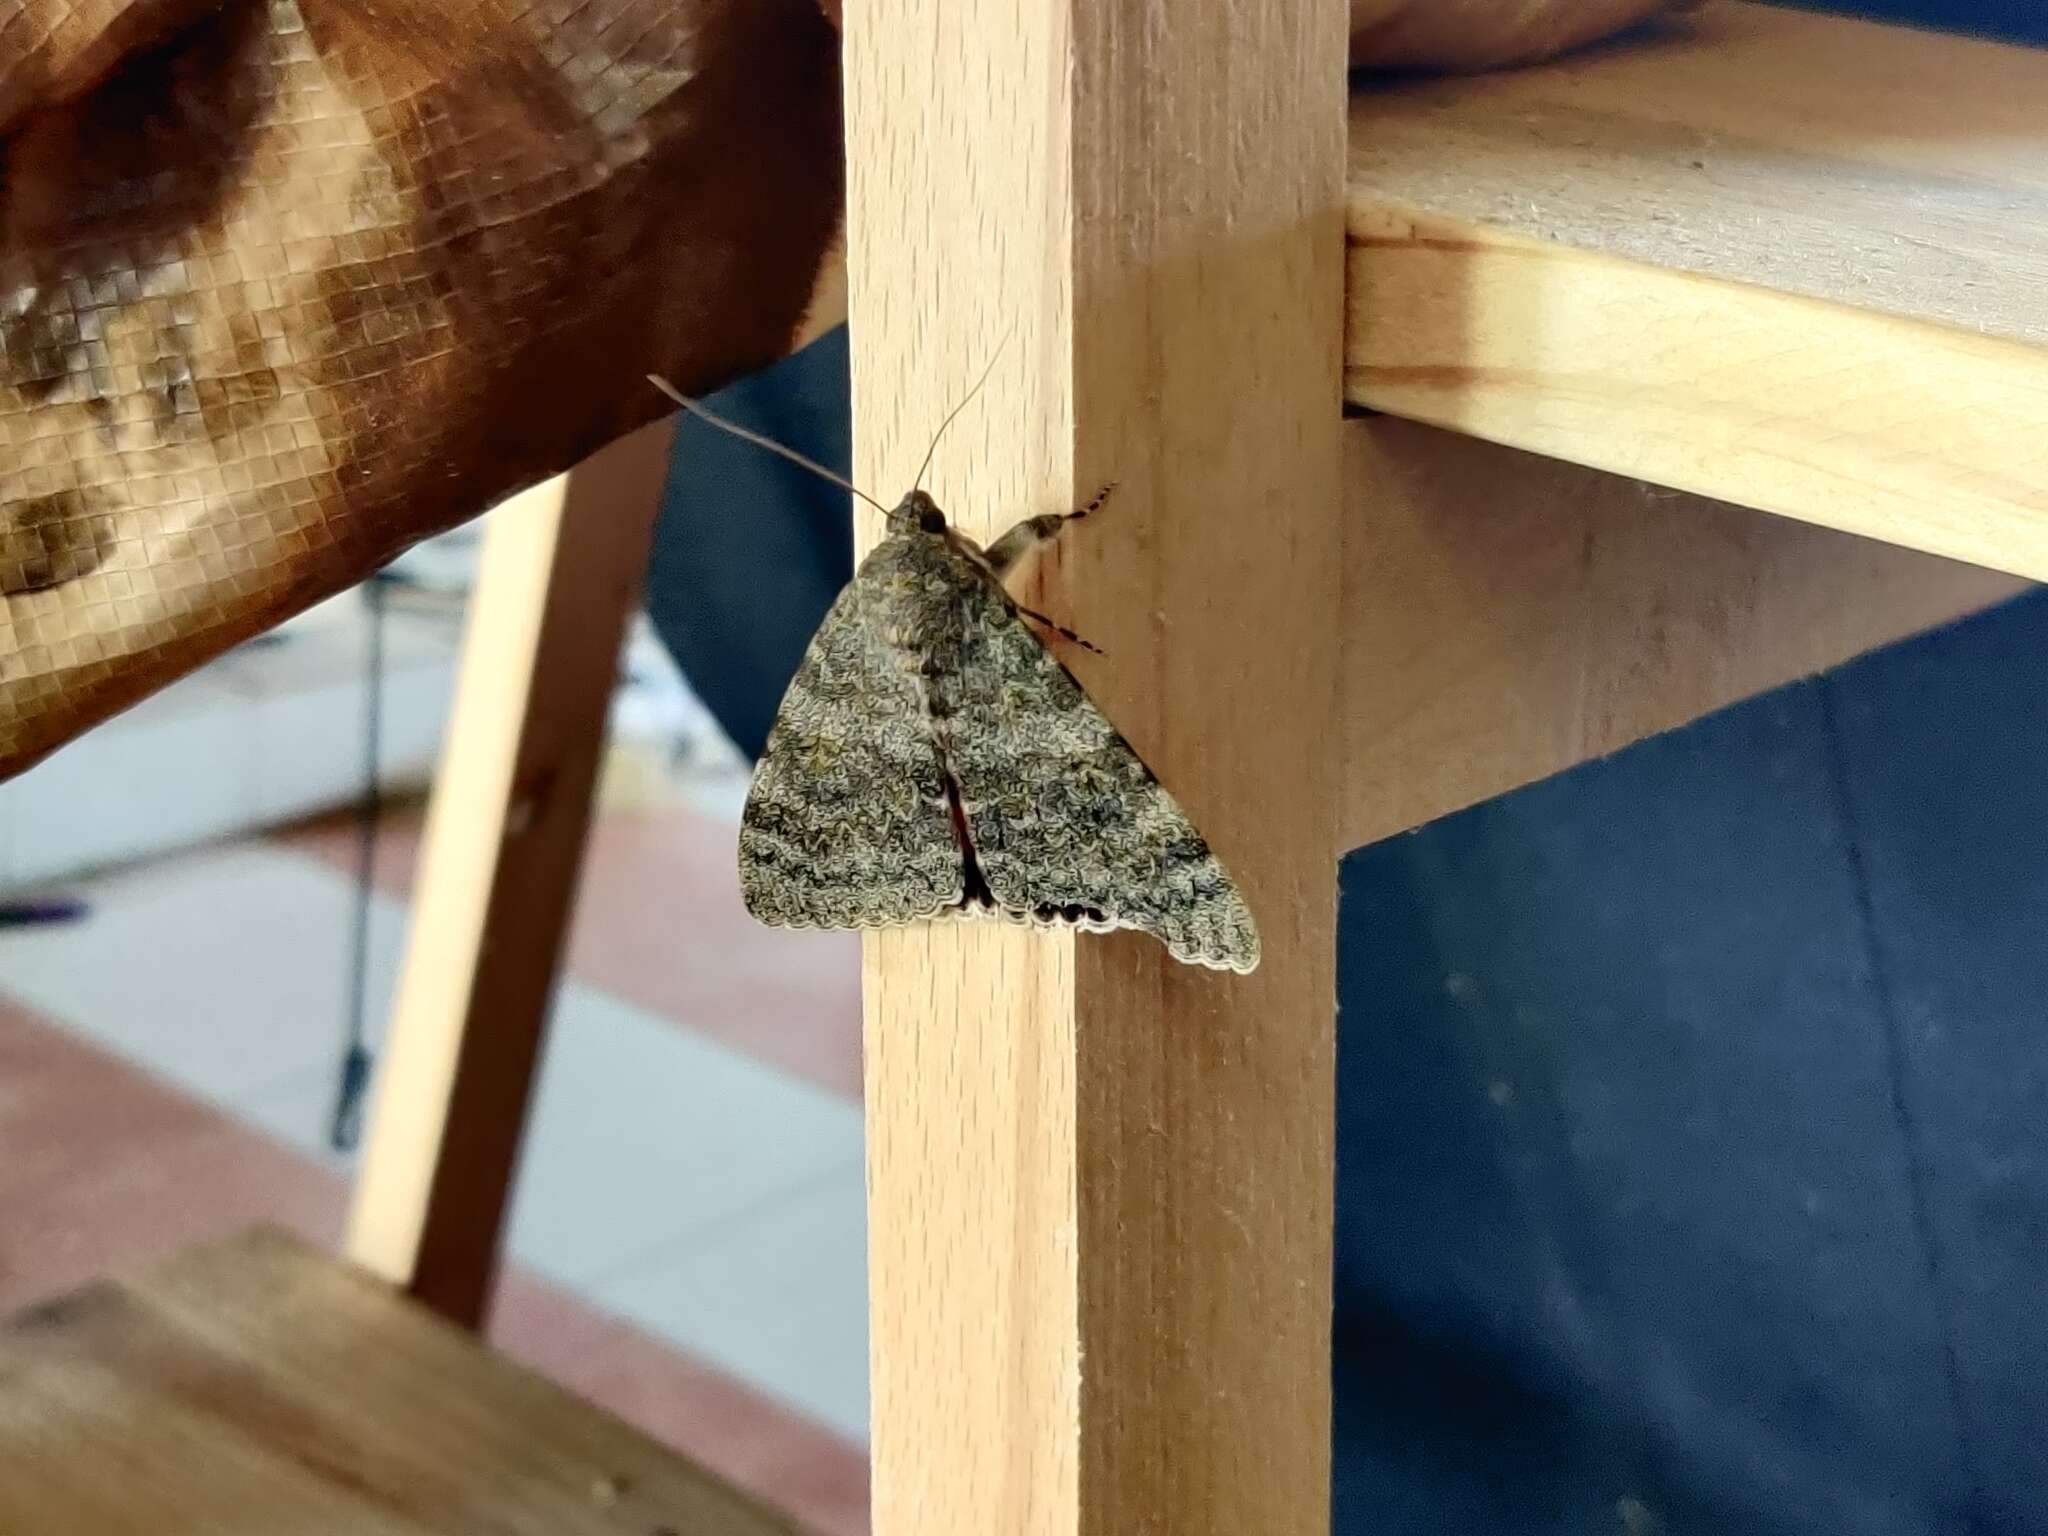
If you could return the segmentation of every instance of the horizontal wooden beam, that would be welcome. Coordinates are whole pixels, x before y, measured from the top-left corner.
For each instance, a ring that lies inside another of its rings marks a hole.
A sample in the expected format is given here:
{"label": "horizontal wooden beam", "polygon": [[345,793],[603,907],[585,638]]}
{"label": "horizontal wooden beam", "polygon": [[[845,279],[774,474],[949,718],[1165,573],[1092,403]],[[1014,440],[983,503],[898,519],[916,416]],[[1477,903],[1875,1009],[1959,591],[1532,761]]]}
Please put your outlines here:
{"label": "horizontal wooden beam", "polygon": [[1343,632],[1344,847],[1361,846],[1565,769],[1754,694],[2013,595],[2027,584],[2010,576],[1381,417],[1351,423],[1347,435],[1346,599]]}
{"label": "horizontal wooden beam", "polygon": [[2048,53],[1723,1],[1662,32],[1535,70],[1361,92],[1352,98],[1346,392],[1353,402],[1503,444],[2037,579],[2048,569],[2048,207],[2048,120],[2024,104],[2048,98]]}

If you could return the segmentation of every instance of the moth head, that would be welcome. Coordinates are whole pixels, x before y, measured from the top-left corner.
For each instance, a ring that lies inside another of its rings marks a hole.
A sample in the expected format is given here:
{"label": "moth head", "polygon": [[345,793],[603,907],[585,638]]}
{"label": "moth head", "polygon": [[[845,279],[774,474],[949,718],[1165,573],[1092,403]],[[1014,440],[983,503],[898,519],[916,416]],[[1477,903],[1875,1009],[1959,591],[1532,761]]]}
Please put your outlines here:
{"label": "moth head", "polygon": [[889,521],[894,531],[905,532],[916,531],[928,534],[943,534],[947,528],[947,519],[930,495],[920,489],[912,489],[889,515]]}

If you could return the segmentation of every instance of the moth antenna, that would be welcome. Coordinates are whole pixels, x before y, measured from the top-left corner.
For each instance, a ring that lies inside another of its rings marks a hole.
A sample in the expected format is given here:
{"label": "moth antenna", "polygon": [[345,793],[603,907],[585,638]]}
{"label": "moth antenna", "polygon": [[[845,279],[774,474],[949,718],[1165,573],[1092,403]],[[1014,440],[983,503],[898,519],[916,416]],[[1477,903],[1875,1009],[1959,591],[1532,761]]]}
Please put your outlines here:
{"label": "moth antenna", "polygon": [[1007,345],[1014,327],[1006,327],[1002,338],[970,390],[943,420],[933,438],[913,483],[913,491],[920,490],[923,476],[928,470],[940,440],[954,420],[979,393]]}
{"label": "moth antenna", "polygon": [[886,516],[889,509],[846,479],[781,443],[726,419],[678,391],[671,383],[658,375],[648,374],[648,380],[659,390],[679,406],[718,429],[781,457],[863,500]]}

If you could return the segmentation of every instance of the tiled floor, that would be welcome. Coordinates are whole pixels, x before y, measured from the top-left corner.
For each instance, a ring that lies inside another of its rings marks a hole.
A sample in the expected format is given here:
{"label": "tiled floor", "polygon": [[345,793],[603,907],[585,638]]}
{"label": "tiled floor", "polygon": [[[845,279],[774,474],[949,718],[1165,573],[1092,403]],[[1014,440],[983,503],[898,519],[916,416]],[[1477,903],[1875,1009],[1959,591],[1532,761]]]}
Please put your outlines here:
{"label": "tiled floor", "polygon": [[0,1312],[70,1288],[93,1276],[262,1221],[285,1223],[315,1242],[331,1243],[339,1231],[346,1190],[337,1175],[285,1154],[223,1115],[8,999],[0,998],[0,1189]]}
{"label": "tiled floor", "polygon": [[[865,1354],[857,948],[837,936],[777,934],[751,924],[738,904],[729,822],[675,805],[651,814],[600,817],[514,1204],[510,1243],[515,1264],[492,1329],[501,1345],[834,1535],[864,1530]],[[91,1273],[260,1219],[281,1220],[324,1242],[337,1233],[347,1164],[325,1146],[349,961],[353,833],[333,826],[179,856],[87,882],[87,922],[0,933],[0,1306],[60,1289]],[[399,958],[418,817],[395,815],[382,841],[371,930],[370,1019],[382,1020]]]}
{"label": "tiled floor", "polygon": [[[681,804],[646,813],[602,815],[593,828],[584,885],[569,946],[568,969],[579,980],[662,1019],[677,1020],[771,1066],[857,1104],[861,1094],[857,938],[849,934],[793,934],[763,928],[744,913],[735,872],[732,820]],[[422,817],[416,806],[387,814],[374,865],[378,889],[402,899],[411,889],[418,853]],[[280,844],[305,852],[352,876],[359,860],[359,830],[346,819],[331,819],[283,834]]]}

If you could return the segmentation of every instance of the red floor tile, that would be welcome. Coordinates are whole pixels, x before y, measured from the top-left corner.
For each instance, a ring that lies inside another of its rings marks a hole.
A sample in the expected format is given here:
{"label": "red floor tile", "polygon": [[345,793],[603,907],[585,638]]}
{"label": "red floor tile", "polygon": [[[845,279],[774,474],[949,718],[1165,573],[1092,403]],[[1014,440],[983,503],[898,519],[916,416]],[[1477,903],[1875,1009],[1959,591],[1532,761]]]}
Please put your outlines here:
{"label": "red floor tile", "polygon": [[0,1310],[8,1310],[69,1289],[111,1269],[139,1266],[184,1246],[226,1236],[264,1220],[289,1226],[315,1242],[331,1247],[338,1234],[346,1196],[341,1180],[212,1109],[0,998]]}

